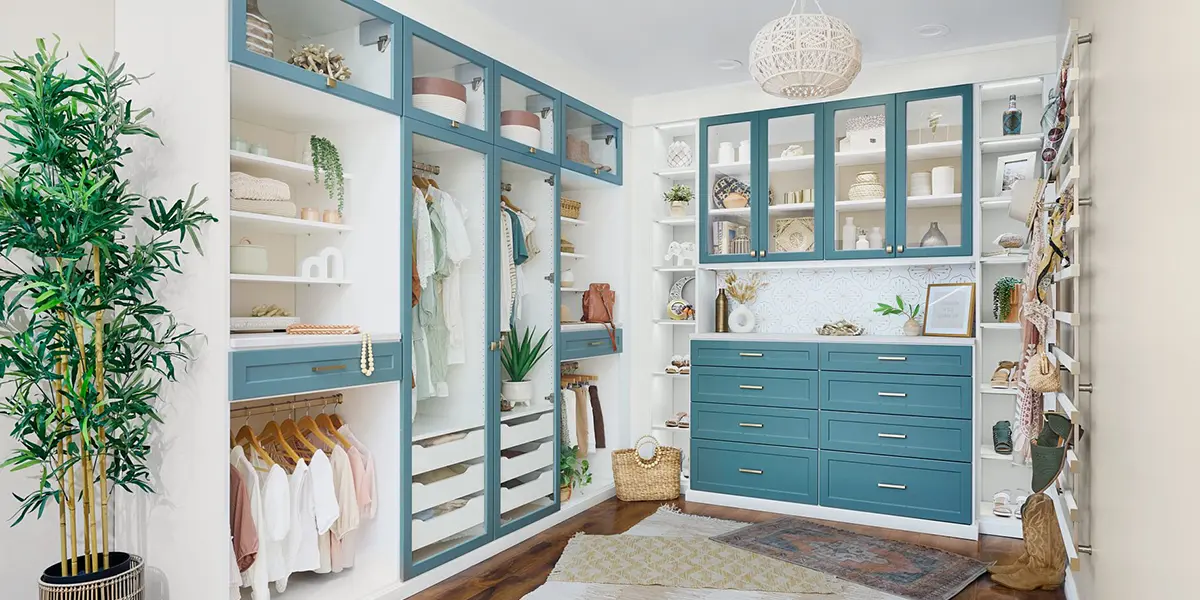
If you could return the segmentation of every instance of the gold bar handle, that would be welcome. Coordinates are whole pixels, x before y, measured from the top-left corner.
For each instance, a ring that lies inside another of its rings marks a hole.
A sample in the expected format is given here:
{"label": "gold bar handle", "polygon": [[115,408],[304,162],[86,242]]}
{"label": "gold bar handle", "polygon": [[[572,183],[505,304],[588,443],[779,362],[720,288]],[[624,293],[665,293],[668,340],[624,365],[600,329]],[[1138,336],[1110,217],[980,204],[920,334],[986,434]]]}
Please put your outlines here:
{"label": "gold bar handle", "polygon": [[606,343],[608,343],[604,341],[593,341],[588,343],[589,346],[600,346]]}
{"label": "gold bar handle", "polygon": [[877,360],[884,361],[900,361],[902,362],[907,360],[907,357],[901,356],[879,356]]}
{"label": "gold bar handle", "polygon": [[751,469],[739,468],[739,472],[749,474],[760,475],[764,474],[762,470]]}
{"label": "gold bar handle", "polygon": [[739,423],[739,427],[748,428],[764,428],[764,425],[760,423]]}
{"label": "gold bar handle", "polygon": [[881,483],[876,484],[879,488],[901,490],[905,490],[908,488],[904,485],[896,484]]}
{"label": "gold bar handle", "polygon": [[762,353],[743,352],[739,353],[739,357],[748,357],[757,358],[764,357]]}
{"label": "gold bar handle", "polygon": [[739,388],[745,390],[756,390],[760,391],[764,389],[764,387],[760,385],[746,385],[742,384],[744,385],[739,385]]}
{"label": "gold bar handle", "polygon": [[489,350],[494,351],[498,350],[500,347],[500,343],[495,341],[491,341],[489,345]]}
{"label": "gold bar handle", "polygon": [[346,365],[342,364],[343,365],[336,365],[314,366],[312,368],[312,372],[317,373],[338,371],[342,371],[346,369]]}
{"label": "gold bar handle", "polygon": [[879,433],[878,436],[879,438],[896,439],[906,439],[908,435],[904,434]]}
{"label": "gold bar handle", "polygon": [[907,397],[907,393],[887,392],[878,392],[878,396],[883,397],[894,397],[903,398]]}

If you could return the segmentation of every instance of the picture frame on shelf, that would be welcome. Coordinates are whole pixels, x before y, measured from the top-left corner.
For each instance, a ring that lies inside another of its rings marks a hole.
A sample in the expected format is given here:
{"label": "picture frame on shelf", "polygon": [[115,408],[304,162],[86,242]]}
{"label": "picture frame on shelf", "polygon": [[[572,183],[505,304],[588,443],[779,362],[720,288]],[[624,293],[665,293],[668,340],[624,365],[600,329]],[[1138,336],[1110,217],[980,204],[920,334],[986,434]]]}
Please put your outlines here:
{"label": "picture frame on shelf", "polygon": [[1012,196],[1014,184],[1022,180],[1031,181],[1035,179],[1038,156],[1037,152],[1030,151],[1022,153],[997,157],[995,188],[997,196]]}
{"label": "picture frame on shelf", "polygon": [[922,335],[938,337],[974,337],[975,283],[953,283],[929,284],[927,290],[926,309]]}

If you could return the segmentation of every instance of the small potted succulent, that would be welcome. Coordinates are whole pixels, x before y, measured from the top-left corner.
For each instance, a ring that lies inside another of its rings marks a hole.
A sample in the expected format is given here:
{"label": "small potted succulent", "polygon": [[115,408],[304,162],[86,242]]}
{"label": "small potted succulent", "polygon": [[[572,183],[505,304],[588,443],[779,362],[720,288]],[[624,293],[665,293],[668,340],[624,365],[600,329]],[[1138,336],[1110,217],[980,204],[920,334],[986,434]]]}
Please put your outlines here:
{"label": "small potted succulent", "polygon": [[670,190],[664,193],[663,197],[670,207],[670,215],[673,217],[681,217],[685,216],[687,207],[694,198],[694,194],[690,187],[682,185],[674,185]]}
{"label": "small potted succulent", "polygon": [[905,336],[918,336],[922,334],[922,324],[917,319],[920,313],[921,304],[909,305],[905,305],[903,299],[897,294],[895,307],[884,303],[880,303],[874,312],[884,315],[906,315],[908,318],[903,327]]}
{"label": "small potted succulent", "polygon": [[552,347],[547,342],[548,330],[534,343],[535,328],[528,328],[519,336],[514,334],[507,337],[501,351],[501,363],[510,380],[503,382],[501,392],[502,398],[512,404],[520,403],[529,404],[534,394],[534,383],[528,380],[529,373]]}
{"label": "small potted succulent", "polygon": [[573,488],[592,484],[592,475],[589,470],[590,466],[588,460],[579,458],[578,453],[578,446],[564,446],[560,448],[559,470],[560,474],[560,502],[565,502],[570,499]]}

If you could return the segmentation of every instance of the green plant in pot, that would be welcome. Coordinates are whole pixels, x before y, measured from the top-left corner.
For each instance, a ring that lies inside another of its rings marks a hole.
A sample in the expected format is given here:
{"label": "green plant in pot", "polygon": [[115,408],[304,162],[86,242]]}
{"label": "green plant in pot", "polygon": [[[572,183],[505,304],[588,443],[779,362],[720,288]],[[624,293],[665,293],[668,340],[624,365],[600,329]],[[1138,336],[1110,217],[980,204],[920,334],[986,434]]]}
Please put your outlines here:
{"label": "green plant in pot", "polygon": [[592,484],[592,475],[589,470],[590,466],[588,461],[579,457],[579,451],[578,446],[569,446],[563,445],[560,449],[559,471],[560,477],[560,502],[566,502],[571,496],[573,488]]}
{"label": "green plant in pot", "polygon": [[904,325],[903,331],[906,336],[920,336],[922,333],[922,324],[917,319],[920,314],[921,304],[912,304],[906,305],[901,296],[897,295],[895,306],[883,303],[879,303],[874,312],[887,316],[896,315],[903,315],[909,317]]}
{"label": "green plant in pot", "polygon": [[529,374],[552,347],[547,343],[548,331],[534,342],[535,328],[527,328],[522,335],[510,335],[505,338],[501,351],[501,363],[510,380],[503,382],[501,392],[502,398],[512,404],[522,403],[529,405],[534,395],[534,383],[528,380]]}
{"label": "green plant in pot", "polygon": [[694,198],[694,194],[691,188],[683,185],[674,185],[670,190],[664,193],[663,197],[665,202],[669,204],[671,217],[681,217],[685,216],[687,207]]}
{"label": "green plant in pot", "polygon": [[114,61],[105,67],[86,55],[78,76],[66,76],[59,50],[38,39],[36,55],[0,57],[0,71],[8,80],[0,84],[0,137],[12,146],[11,161],[0,172],[0,287],[0,378],[5,384],[0,413],[13,421],[9,433],[17,445],[1,466],[32,475],[33,489],[18,495],[12,525],[57,512],[61,561],[43,572],[41,582],[54,585],[59,598],[75,598],[86,583],[98,597],[119,597],[114,591],[122,573],[140,567],[140,560],[112,548],[115,524],[108,504],[116,488],[153,493],[149,466],[152,425],[161,421],[157,407],[163,387],[190,361],[188,342],[195,332],[177,323],[153,293],[170,273],[180,273],[188,248],[200,249],[198,235],[202,224],[215,220],[192,195],[180,200],[141,196],[120,178],[120,168],[131,153],[130,138],[159,138],[144,122],[152,111],[137,109],[121,94],[139,80]]}

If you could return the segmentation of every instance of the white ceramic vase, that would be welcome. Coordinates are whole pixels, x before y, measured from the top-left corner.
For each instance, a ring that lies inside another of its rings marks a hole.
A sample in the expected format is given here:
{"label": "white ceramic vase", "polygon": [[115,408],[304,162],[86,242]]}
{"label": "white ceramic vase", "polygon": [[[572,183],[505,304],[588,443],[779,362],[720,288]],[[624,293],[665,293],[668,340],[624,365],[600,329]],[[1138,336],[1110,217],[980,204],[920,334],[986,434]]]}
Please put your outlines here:
{"label": "white ceramic vase", "polygon": [[693,155],[691,147],[685,142],[680,139],[671,143],[668,147],[667,163],[670,168],[681,168],[690,166],[692,163]]}
{"label": "white ceramic vase", "polygon": [[873,227],[868,235],[869,245],[871,249],[883,249],[883,234],[880,227]]}
{"label": "white ceramic vase", "polygon": [[842,250],[854,250],[857,236],[857,229],[854,223],[853,217],[846,217],[845,223],[842,230]]}
{"label": "white ceramic vase", "polygon": [[670,217],[682,217],[686,216],[687,202],[679,201],[672,201],[670,204]]}
{"label": "white ceramic vase", "polygon": [[756,318],[752,310],[745,304],[739,304],[730,313],[727,320],[728,326],[731,332],[736,333],[749,333],[753,332],[756,325]]}
{"label": "white ceramic vase", "polygon": [[922,326],[920,322],[911,318],[905,322],[903,329],[904,335],[909,336],[918,336],[922,335]]}
{"label": "white ceramic vase", "polygon": [[751,160],[751,146],[749,140],[744,140],[739,144],[738,157],[738,161],[742,163],[749,163]]}
{"label": "white ceramic vase", "polygon": [[718,149],[718,163],[724,165],[736,163],[735,149],[732,142],[721,142]]}
{"label": "white ceramic vase", "polygon": [[938,196],[954,194],[954,183],[955,171],[953,167],[945,166],[932,168],[931,180],[932,178],[932,194]]}
{"label": "white ceramic vase", "polygon": [[507,382],[502,382],[501,394],[503,398],[514,404],[522,403],[528,405],[532,400],[534,393],[534,382],[530,381],[519,381],[515,382],[509,381]]}

